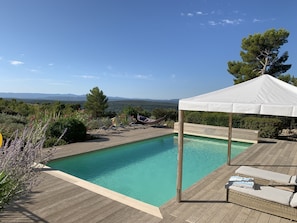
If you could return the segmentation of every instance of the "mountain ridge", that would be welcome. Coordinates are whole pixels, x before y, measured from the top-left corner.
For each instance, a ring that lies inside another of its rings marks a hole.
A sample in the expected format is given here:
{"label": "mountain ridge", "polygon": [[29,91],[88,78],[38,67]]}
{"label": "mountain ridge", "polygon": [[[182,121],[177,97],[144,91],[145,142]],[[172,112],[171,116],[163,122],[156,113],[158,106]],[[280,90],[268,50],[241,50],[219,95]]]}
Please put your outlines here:
{"label": "mountain ridge", "polygon": [[[31,100],[46,100],[53,101],[51,100],[58,101],[86,101],[86,95],[66,94],[58,94],[38,93],[22,93],[4,92],[0,92],[0,98],[6,99]],[[107,96],[109,101],[119,101],[132,100],[153,101],[163,101],[176,103],[179,99],[151,99],[131,98],[117,97],[111,96]]]}

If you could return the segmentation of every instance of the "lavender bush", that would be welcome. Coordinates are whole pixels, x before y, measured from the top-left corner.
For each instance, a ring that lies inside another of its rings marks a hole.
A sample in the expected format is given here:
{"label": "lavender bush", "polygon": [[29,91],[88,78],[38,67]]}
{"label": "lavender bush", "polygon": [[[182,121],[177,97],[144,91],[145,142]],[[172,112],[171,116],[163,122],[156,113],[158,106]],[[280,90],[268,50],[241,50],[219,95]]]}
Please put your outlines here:
{"label": "lavender bush", "polygon": [[23,131],[16,131],[10,139],[6,140],[3,147],[0,150],[0,211],[11,201],[31,191],[32,187],[38,183],[37,179],[40,172],[38,168],[37,168],[40,163],[45,164],[52,156],[54,151],[54,147],[49,149],[43,149],[43,145],[45,140],[45,133],[47,129],[48,123],[36,123],[31,126],[26,126]]}

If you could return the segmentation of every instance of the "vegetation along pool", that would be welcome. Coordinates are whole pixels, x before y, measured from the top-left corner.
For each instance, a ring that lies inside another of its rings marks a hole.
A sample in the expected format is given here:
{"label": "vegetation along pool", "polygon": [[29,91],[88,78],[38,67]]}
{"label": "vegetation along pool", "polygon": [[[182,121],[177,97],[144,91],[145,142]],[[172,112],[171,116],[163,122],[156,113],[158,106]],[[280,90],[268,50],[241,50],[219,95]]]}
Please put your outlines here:
{"label": "vegetation along pool", "polygon": [[[177,136],[174,134],[142,141],[93,152],[51,161],[48,166],[54,168],[109,189],[152,205],[159,207],[174,197],[176,192],[177,152]],[[227,159],[227,146],[228,142],[224,140],[190,136],[185,136],[184,143],[183,190],[188,188],[195,183],[225,163]],[[236,156],[250,146],[250,143],[232,142],[232,159]]]}

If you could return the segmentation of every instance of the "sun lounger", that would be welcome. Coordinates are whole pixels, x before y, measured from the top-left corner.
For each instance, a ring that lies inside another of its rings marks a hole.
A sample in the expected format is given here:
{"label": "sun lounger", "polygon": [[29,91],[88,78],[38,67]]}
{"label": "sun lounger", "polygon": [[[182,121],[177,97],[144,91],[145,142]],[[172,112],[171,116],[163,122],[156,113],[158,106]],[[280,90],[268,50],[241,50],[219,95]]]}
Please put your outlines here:
{"label": "sun lounger", "polygon": [[297,221],[297,194],[286,190],[282,190],[274,187],[267,186],[263,186],[255,185],[255,189],[240,187],[231,185],[226,185],[227,193],[227,202],[230,202],[236,204],[256,210],[270,214]]}
{"label": "sun lounger", "polygon": [[293,176],[289,175],[261,169],[245,166],[241,166],[234,172],[237,174],[241,176],[248,177],[253,177],[255,182],[261,185],[272,185],[291,186],[295,186],[295,188],[297,184],[296,180],[296,175]]}

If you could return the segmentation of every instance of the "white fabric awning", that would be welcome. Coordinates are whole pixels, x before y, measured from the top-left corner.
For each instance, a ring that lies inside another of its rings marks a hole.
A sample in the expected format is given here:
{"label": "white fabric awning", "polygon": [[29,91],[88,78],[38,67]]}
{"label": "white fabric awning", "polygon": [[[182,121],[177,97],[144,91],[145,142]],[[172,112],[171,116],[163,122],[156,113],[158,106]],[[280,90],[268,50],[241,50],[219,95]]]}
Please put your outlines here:
{"label": "white fabric awning", "polygon": [[[268,75],[261,75],[261,76],[239,84],[219,90],[193,97],[179,100],[179,121],[178,144],[177,193],[177,202],[181,201],[183,154],[183,148],[184,110],[195,111],[223,112],[230,113],[258,114],[265,115],[273,115],[280,116],[297,117],[297,87],[294,86]],[[228,158],[227,162],[230,166],[231,154],[232,124],[232,115],[230,115],[229,122],[228,145]]]}
{"label": "white fabric awning", "polygon": [[252,114],[271,115],[284,116],[297,117],[297,87],[280,80],[269,75],[261,75],[261,76],[239,84],[219,90],[189,98],[181,99],[179,101],[179,110],[202,111],[219,112]]}

